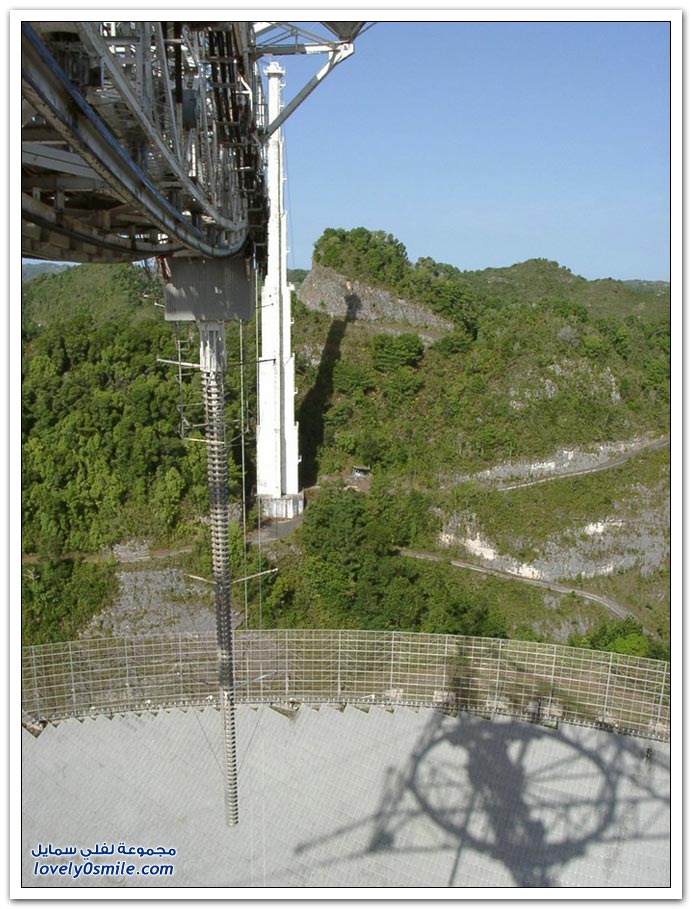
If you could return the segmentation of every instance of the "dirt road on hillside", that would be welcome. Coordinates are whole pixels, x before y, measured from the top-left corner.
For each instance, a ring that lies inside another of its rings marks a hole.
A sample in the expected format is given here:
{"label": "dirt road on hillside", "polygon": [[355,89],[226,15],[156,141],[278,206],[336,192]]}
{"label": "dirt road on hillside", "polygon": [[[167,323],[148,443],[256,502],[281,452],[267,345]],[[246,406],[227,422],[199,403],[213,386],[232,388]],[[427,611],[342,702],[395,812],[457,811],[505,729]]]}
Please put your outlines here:
{"label": "dirt road on hillside", "polygon": [[654,450],[670,445],[670,436],[643,443],[617,457],[610,459],[600,464],[578,470],[558,469],[551,475],[520,483],[498,487],[498,491],[508,491],[535,486],[557,479],[568,477],[576,477],[611,469],[625,463],[633,457],[646,450]]}
{"label": "dirt road on hillside", "polygon": [[573,594],[599,603],[620,619],[635,615],[623,605],[608,597],[585,591],[579,588],[562,585],[551,582],[528,578],[499,569],[490,568],[463,560],[451,559],[441,555],[413,550],[402,549],[399,554],[412,558],[423,560],[446,563],[453,566],[501,578],[520,582],[543,588],[554,592],[566,594]]}

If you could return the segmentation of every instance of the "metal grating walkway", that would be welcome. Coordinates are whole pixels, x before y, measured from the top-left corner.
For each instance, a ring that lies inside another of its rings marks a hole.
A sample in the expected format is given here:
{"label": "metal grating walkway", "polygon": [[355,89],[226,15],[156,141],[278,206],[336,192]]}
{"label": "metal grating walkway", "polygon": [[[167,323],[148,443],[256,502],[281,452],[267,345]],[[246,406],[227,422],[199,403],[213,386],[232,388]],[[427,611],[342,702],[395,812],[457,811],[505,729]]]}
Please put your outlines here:
{"label": "metal grating walkway", "polygon": [[[665,662],[548,644],[461,636],[365,631],[291,630],[239,631],[234,636],[235,693],[238,703],[311,703],[433,706],[482,714],[515,716],[537,722],[585,724],[666,741],[670,738],[670,665]],[[49,720],[178,706],[217,704],[218,694],[217,646],[213,634],[170,634],[126,639],[96,639],[24,648],[22,664],[22,707],[28,718]]]}

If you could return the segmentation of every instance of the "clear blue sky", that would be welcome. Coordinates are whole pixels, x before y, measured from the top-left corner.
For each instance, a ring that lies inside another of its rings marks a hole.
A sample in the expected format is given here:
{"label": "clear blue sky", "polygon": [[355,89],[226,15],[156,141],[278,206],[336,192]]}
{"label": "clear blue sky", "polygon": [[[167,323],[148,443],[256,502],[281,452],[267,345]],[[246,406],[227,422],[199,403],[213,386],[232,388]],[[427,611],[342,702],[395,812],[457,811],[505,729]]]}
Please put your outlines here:
{"label": "clear blue sky", "polygon": [[[464,269],[505,266],[534,257],[550,258],[586,277],[669,279],[669,173],[670,169],[669,28],[667,23],[588,22],[546,23],[381,22],[356,41],[356,54],[336,68],[285,124],[288,182],[290,267],[309,267],[314,243],[326,227],[364,227],[389,231],[405,244],[411,261],[426,255]],[[316,68],[317,57],[281,59],[286,71],[285,101],[291,98]]]}

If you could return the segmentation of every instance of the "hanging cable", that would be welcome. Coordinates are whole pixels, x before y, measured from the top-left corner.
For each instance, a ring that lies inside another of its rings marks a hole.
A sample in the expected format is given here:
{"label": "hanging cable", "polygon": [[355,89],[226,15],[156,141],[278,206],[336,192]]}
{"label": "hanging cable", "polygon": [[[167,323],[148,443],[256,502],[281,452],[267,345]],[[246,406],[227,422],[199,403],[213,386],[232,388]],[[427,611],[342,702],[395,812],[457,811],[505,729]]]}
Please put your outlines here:
{"label": "hanging cable", "polygon": [[244,322],[240,319],[239,326],[240,380],[240,422],[241,444],[241,483],[242,517],[244,597],[244,623],[246,631],[248,626],[248,600],[247,537],[247,512],[246,489],[246,454],[245,401],[244,378]]}
{"label": "hanging cable", "polygon": [[[257,395],[256,399],[255,414],[255,418],[256,436],[257,434],[257,427],[261,418],[259,395],[260,367],[260,324],[261,314],[259,270],[255,264],[255,355],[255,386]],[[261,534],[260,511],[257,501],[257,497],[255,497],[255,502],[257,513],[257,522],[258,573],[261,569],[260,561],[261,543]],[[261,580],[260,582],[260,597],[261,595]],[[260,617],[261,615],[261,604],[260,606]]]}
{"label": "hanging cable", "polygon": [[[192,711],[196,719],[198,725],[206,741],[214,760],[218,767],[222,777],[224,776],[224,769],[204,728],[195,708],[193,706]],[[204,642],[204,638],[198,627],[191,609],[188,603],[187,588],[184,592],[183,602],[189,618],[199,641]],[[216,652],[212,653],[203,642],[203,648],[211,663],[216,659]]]}
{"label": "hanging cable", "polygon": [[[261,506],[256,501],[257,509],[257,545],[258,555],[257,559],[258,583],[258,599],[260,639],[260,661],[262,661],[261,647],[262,637],[261,633],[263,617],[263,582],[261,574],[262,568]],[[260,282],[256,279],[255,284],[255,352],[256,374],[256,388],[259,389],[260,369],[260,330],[261,308]],[[258,398],[257,402],[256,423],[258,423],[262,416],[259,410],[260,403]],[[255,263],[255,275],[258,276],[259,272]]]}

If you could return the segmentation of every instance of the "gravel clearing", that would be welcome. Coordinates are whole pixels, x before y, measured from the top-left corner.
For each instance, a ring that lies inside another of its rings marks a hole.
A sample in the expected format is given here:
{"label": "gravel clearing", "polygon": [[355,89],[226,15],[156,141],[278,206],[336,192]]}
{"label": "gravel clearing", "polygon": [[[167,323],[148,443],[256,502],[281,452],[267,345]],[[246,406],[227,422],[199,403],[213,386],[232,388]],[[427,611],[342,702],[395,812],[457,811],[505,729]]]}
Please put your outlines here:
{"label": "gravel clearing", "polygon": [[81,634],[82,638],[150,635],[165,632],[207,632],[216,629],[211,586],[189,579],[181,570],[173,568],[134,570],[120,569],[117,573],[119,591],[112,605],[93,618]]}

